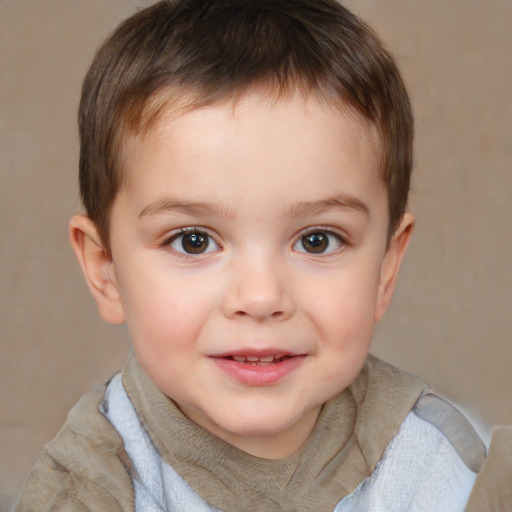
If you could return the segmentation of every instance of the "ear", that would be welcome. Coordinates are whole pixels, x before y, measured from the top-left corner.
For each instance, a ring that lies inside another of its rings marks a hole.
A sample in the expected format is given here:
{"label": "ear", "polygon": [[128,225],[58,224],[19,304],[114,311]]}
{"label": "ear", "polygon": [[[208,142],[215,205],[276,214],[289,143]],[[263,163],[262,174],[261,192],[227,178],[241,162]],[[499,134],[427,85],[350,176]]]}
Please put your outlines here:
{"label": "ear", "polygon": [[69,224],[69,233],[71,244],[80,264],[90,291],[96,301],[101,316],[109,323],[120,324],[126,320],[122,304],[115,272],[114,264],[110,255],[103,245],[95,224],[85,215],[79,214],[72,217]]}
{"label": "ear", "polygon": [[375,322],[377,322],[383,317],[389,306],[392,298],[399,270],[409,244],[410,239],[414,226],[414,215],[406,212],[388,247],[382,263],[378,294],[375,313]]}

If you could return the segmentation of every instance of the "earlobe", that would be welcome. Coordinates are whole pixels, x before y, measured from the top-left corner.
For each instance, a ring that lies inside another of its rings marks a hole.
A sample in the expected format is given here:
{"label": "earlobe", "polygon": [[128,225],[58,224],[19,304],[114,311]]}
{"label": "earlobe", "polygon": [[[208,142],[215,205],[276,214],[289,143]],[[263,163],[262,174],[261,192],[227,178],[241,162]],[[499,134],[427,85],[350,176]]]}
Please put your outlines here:
{"label": "earlobe", "polygon": [[109,323],[120,324],[126,321],[112,259],[103,245],[96,226],[86,215],[79,214],[72,217],[69,224],[69,233],[71,244],[80,264],[90,291],[96,301],[101,316]]}
{"label": "earlobe", "polygon": [[409,212],[405,213],[401,223],[390,242],[382,264],[375,314],[375,322],[378,322],[384,315],[388,308],[392,298],[399,270],[409,244],[411,235],[414,227],[414,216]]}

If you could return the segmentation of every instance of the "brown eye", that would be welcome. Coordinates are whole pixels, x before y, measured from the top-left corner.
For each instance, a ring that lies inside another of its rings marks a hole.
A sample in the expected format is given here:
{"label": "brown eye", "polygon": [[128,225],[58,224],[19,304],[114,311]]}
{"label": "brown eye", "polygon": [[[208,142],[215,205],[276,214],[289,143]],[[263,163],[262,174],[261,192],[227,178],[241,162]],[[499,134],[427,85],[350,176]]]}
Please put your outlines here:
{"label": "brown eye", "polygon": [[190,232],[181,233],[173,236],[169,244],[171,248],[180,253],[191,255],[198,255],[214,251],[219,248],[213,239],[206,233],[199,231],[188,231]]}
{"label": "brown eye", "polygon": [[188,253],[193,254],[199,254],[204,252],[207,250],[209,243],[208,236],[202,233],[194,232],[183,236],[181,242],[183,250]]}
{"label": "brown eye", "polygon": [[329,245],[329,241],[328,237],[325,233],[321,232],[317,232],[315,233],[311,233],[306,235],[301,238],[301,244],[305,251],[312,253],[321,253],[326,251]]}
{"label": "brown eye", "polygon": [[342,238],[338,235],[332,232],[326,231],[312,231],[300,237],[293,247],[296,252],[305,252],[311,254],[328,254],[333,252],[342,247],[344,243]]}

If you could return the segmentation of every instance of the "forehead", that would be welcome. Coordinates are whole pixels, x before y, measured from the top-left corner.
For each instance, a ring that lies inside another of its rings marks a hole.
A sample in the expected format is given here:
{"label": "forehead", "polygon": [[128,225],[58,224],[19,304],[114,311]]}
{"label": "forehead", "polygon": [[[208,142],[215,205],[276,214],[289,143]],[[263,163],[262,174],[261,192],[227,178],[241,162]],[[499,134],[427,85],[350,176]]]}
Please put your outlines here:
{"label": "forehead", "polygon": [[181,182],[194,186],[197,195],[202,189],[206,192],[213,187],[219,187],[221,178],[228,179],[223,188],[236,187],[238,180],[260,182],[270,170],[272,177],[264,182],[270,187],[279,187],[284,193],[289,182],[300,180],[304,187],[312,189],[321,178],[322,170],[340,170],[331,174],[330,179],[347,181],[349,174],[368,187],[384,185],[380,172],[379,157],[379,138],[373,125],[368,122],[346,105],[335,105],[313,95],[296,94],[277,96],[257,89],[238,97],[193,109],[175,104],[163,112],[147,133],[127,136],[124,146],[123,182],[142,191],[160,181],[165,182],[172,178],[178,190]]}
{"label": "forehead", "polygon": [[[232,150],[229,143],[245,139],[239,150],[249,149],[250,145],[268,149],[275,148],[274,153],[289,158],[305,149],[312,157],[314,153],[326,156],[334,153],[349,141],[359,148],[360,155],[368,161],[364,163],[376,171],[372,176],[375,181],[382,182],[382,141],[377,127],[347,103],[331,99],[317,91],[300,91],[285,92],[267,87],[253,87],[247,91],[210,103],[198,95],[168,91],[165,95],[150,102],[137,126],[124,132],[121,143],[121,183],[142,177],[137,175],[137,166],[129,164],[144,154],[148,156],[171,141],[180,139],[175,155],[197,154],[206,143],[217,145],[218,152]],[[331,129],[325,130],[327,124]]]}

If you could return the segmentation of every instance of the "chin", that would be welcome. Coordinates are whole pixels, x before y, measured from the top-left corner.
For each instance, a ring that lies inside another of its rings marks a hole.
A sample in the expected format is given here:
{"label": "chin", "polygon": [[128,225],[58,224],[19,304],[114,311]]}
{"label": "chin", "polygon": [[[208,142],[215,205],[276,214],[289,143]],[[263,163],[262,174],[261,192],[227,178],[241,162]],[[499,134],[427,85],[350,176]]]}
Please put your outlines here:
{"label": "chin", "polygon": [[258,417],[241,417],[235,418],[227,424],[227,422],[220,422],[225,424],[218,425],[224,430],[236,435],[251,437],[262,437],[275,435],[285,431],[294,424],[294,419],[286,418],[270,418],[264,415],[258,415]]}

